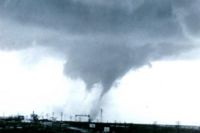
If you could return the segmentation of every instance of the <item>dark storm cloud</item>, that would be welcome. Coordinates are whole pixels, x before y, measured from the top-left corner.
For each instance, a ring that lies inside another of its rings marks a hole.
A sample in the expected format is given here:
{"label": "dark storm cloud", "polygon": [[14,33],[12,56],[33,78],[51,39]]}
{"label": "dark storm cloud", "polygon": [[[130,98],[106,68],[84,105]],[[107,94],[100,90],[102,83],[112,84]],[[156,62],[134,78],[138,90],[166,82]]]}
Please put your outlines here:
{"label": "dark storm cloud", "polygon": [[200,14],[200,8],[199,10],[198,6],[200,3],[200,1],[199,0],[195,0],[191,2],[187,1],[188,0],[178,1],[178,0],[173,3],[175,3],[174,6],[176,7],[177,15],[179,18],[181,22],[179,23],[182,23],[185,28],[185,30],[194,36],[198,37],[200,34],[200,17],[199,12]]}
{"label": "dark storm cloud", "polygon": [[195,34],[199,32],[199,15],[200,11],[194,8],[198,1],[190,1],[184,0],[182,3],[177,0],[123,0],[125,1],[117,0],[84,0],[9,0],[0,0],[0,18],[2,21],[0,25],[6,31],[0,31],[0,37],[1,46],[13,48],[14,46],[19,49],[32,46],[34,40],[39,45],[52,48],[59,53],[61,53],[66,57],[65,74],[72,78],[81,78],[86,84],[88,89],[92,88],[94,84],[98,83],[102,84],[103,90],[102,95],[110,89],[115,81],[123,76],[131,69],[138,68],[152,61],[175,55],[185,51],[193,47],[183,31],[183,24],[191,34]]}
{"label": "dark storm cloud", "polygon": [[50,0],[37,1],[29,0],[14,0],[12,1],[2,0],[1,3],[2,12],[4,12],[5,16],[11,17],[17,19],[23,23],[31,23],[40,25],[45,26],[49,28],[53,28],[74,33],[86,33],[90,32],[94,33],[117,33],[127,33],[139,30],[143,30],[143,32],[148,32],[145,34],[154,34],[158,29],[161,34],[169,35],[179,33],[179,27],[173,17],[172,9],[172,5],[170,1],[165,2],[158,0],[144,2],[139,4],[136,9],[132,10],[130,8],[134,8],[134,5],[130,7],[127,5],[121,6],[124,2],[113,0],[109,2],[104,1],[95,2],[88,0],[85,2],[81,2],[77,0],[58,0],[60,1]]}

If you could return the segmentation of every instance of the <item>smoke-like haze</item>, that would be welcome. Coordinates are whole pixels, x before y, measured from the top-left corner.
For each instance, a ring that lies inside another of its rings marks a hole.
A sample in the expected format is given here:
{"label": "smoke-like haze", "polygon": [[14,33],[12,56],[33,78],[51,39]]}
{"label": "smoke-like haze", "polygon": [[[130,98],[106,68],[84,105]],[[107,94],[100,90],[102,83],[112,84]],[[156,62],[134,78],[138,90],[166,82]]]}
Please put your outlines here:
{"label": "smoke-like haze", "polygon": [[197,38],[200,33],[200,10],[198,6],[200,2],[196,0],[191,1],[189,0],[128,0],[67,0],[0,0],[0,48],[6,50],[16,50],[25,49],[29,47],[39,46],[46,47],[53,51],[66,60],[64,73],[68,76],[74,79],[80,79],[84,81],[88,90],[93,88],[95,84],[102,84],[102,96],[113,86],[114,82],[126,74],[129,70],[138,68],[153,61],[176,56],[183,52],[187,52],[194,47],[194,41],[190,38]]}

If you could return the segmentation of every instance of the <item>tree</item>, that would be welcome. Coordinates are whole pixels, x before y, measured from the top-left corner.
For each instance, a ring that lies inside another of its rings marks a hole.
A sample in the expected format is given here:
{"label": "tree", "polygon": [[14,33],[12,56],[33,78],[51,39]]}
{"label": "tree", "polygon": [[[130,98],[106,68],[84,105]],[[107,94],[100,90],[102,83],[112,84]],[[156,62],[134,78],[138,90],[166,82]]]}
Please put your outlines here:
{"label": "tree", "polygon": [[31,115],[31,117],[33,122],[37,122],[39,120],[38,115],[34,113],[34,110],[32,114]]}

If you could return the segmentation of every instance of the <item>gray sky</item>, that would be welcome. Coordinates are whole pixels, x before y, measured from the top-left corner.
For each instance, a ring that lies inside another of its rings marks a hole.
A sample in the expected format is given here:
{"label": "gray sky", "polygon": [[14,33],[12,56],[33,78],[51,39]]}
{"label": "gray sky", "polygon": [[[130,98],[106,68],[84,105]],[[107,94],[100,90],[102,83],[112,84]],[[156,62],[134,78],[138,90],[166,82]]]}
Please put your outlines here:
{"label": "gray sky", "polygon": [[[45,0],[41,1],[29,0],[0,0],[0,47],[2,52],[2,59],[19,60],[18,67],[24,71],[34,69],[36,74],[38,72],[37,67],[44,64],[46,70],[52,68],[46,64],[53,62],[59,66],[61,73],[55,81],[62,77],[69,82],[71,87],[64,89],[66,85],[60,86],[62,92],[73,94],[75,98],[68,98],[66,102],[59,100],[53,104],[48,106],[52,108],[61,108],[56,110],[63,110],[62,107],[53,107],[58,106],[63,102],[65,108],[72,108],[76,112],[77,110],[75,106],[81,98],[76,96],[82,88],[87,90],[82,93],[87,108],[82,110],[90,113],[94,117],[98,115],[98,110],[103,106],[107,107],[110,100],[112,101],[115,92],[110,93],[118,88],[123,92],[127,86],[121,87],[124,77],[131,72],[141,70],[145,65],[149,66],[151,71],[155,70],[154,62],[161,62],[166,61],[179,62],[179,60],[190,61],[195,59],[195,62],[199,58],[198,51],[200,28],[200,11],[198,6],[200,2],[196,0],[191,1],[187,0],[168,0],[164,1],[160,0],[124,0],[123,2],[119,0],[84,0],[61,0],[57,1],[53,0]],[[48,79],[43,78],[40,83],[38,80],[37,87],[49,92],[49,84]],[[147,89],[154,93],[159,92],[148,86]],[[26,93],[19,89],[20,86],[15,85],[17,92]],[[34,78],[26,79],[32,86]],[[131,88],[141,87],[135,86],[133,81]],[[69,89],[74,88],[76,92],[70,92]],[[132,89],[131,93],[136,93],[139,91]],[[25,77],[29,75],[35,74],[28,72]],[[142,117],[139,121],[146,122]],[[80,84],[76,88],[73,84]],[[10,54],[17,57],[11,58]],[[11,76],[16,74],[11,71]],[[162,71],[168,71],[167,67]],[[41,72],[38,76],[46,73]],[[9,68],[4,67],[9,72]],[[71,103],[70,107],[67,103]],[[112,108],[111,104],[108,108]],[[30,87],[34,90],[36,88]],[[118,109],[113,110],[117,112]],[[2,86],[4,88],[10,88]]]}

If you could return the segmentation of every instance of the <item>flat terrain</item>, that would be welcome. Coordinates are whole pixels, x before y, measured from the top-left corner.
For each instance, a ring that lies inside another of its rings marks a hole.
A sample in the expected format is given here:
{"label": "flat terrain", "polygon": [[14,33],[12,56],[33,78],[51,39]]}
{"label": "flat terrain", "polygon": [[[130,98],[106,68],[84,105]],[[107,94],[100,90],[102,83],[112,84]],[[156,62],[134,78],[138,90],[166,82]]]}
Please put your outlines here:
{"label": "flat terrain", "polygon": [[0,123],[0,133],[100,133],[104,132],[111,133],[200,133],[200,129],[199,127],[191,126],[168,125],[145,124],[141,124],[121,123],[105,123],[89,122],[85,122],[65,121],[61,121],[40,120],[33,122],[26,122],[10,120],[9,121],[1,120]]}

